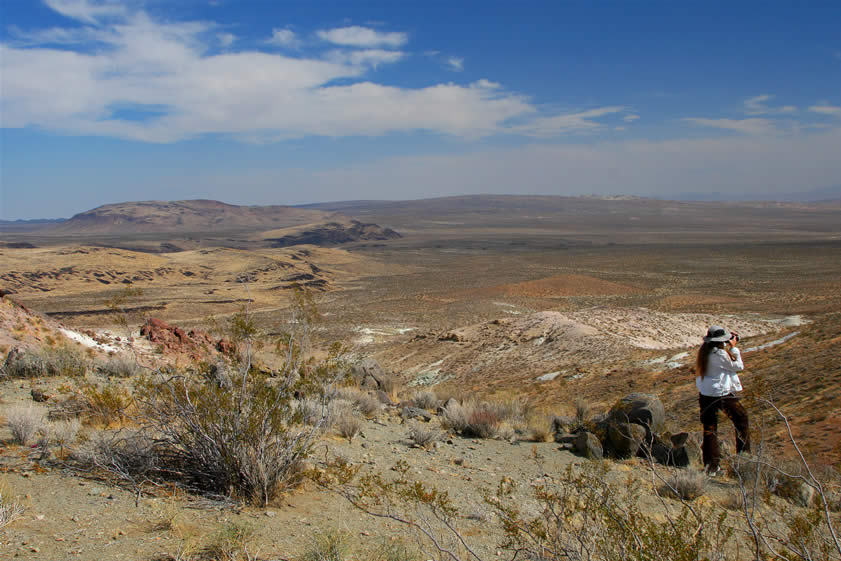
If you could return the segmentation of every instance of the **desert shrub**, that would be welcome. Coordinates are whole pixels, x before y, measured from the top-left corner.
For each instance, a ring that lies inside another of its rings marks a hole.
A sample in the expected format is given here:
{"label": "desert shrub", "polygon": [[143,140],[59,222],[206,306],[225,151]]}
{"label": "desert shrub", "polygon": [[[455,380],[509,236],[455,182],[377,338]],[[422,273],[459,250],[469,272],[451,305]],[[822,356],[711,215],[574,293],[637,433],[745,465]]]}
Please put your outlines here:
{"label": "desert shrub", "polygon": [[553,438],[553,433],[548,425],[530,425],[528,434],[527,435],[527,439],[532,442],[542,443],[543,442],[550,442]]}
{"label": "desert shrub", "polygon": [[133,404],[133,400],[128,390],[123,385],[112,383],[100,385],[89,383],[82,386],[77,394],[68,399],[63,406],[67,409],[72,410],[86,422],[106,426],[121,422],[126,418],[130,408]]}
{"label": "desert shrub", "polygon": [[9,408],[6,412],[6,425],[12,434],[13,439],[17,444],[25,445],[33,439],[38,432],[43,430],[45,425],[45,419],[44,412],[40,409],[30,406],[17,405]]}
{"label": "desert shrub", "polygon": [[375,396],[365,393],[358,398],[354,403],[356,409],[366,417],[370,418],[379,413],[382,408],[382,404]]}
{"label": "desert shrub", "polygon": [[141,374],[144,370],[133,357],[125,355],[114,355],[101,362],[96,365],[96,371],[105,376],[123,378],[129,378]]}
{"label": "desert shrub", "polygon": [[302,422],[310,426],[315,426],[320,425],[324,427],[329,426],[332,421],[332,410],[336,402],[335,400],[329,403],[319,399],[309,398],[305,398],[297,401],[297,407],[300,412]]}
{"label": "desert shrub", "polygon": [[327,531],[329,532],[319,533],[312,537],[310,545],[307,549],[298,559],[300,561],[344,561],[349,552],[348,539],[344,534],[334,531]]}
{"label": "desert shrub", "polygon": [[[441,424],[444,429],[454,431],[467,438],[493,438],[498,436],[501,423],[507,420],[521,423],[525,423],[523,410],[520,402],[513,401],[509,402],[485,402],[469,401],[462,404],[451,402],[443,411],[441,415]],[[509,426],[513,423],[509,422]]]}
{"label": "desert shrub", "polygon": [[145,484],[154,480],[155,476],[163,469],[165,459],[155,441],[141,430],[122,430],[117,432],[100,431],[71,453],[69,463],[88,471],[99,470],[130,484],[139,497]]}
{"label": "desert shrub", "polygon": [[501,420],[499,412],[493,407],[483,402],[472,406],[468,412],[466,418],[466,424],[461,431],[462,436],[485,439],[497,436]]}
{"label": "desert shrub", "polygon": [[703,495],[706,489],[706,476],[702,471],[692,470],[681,470],[667,477],[663,491],[684,500],[691,501]]}
{"label": "desert shrub", "polygon": [[34,349],[14,349],[10,351],[5,360],[2,369],[6,376],[14,378],[30,378],[48,376],[83,376],[87,371],[89,363],[82,353],[67,345],[53,348],[46,346]]}
{"label": "desert shrub", "polygon": [[460,433],[467,427],[468,421],[468,414],[472,411],[474,404],[469,402],[467,404],[463,404],[456,402],[451,402],[442,412],[440,416],[441,425],[445,430],[449,430]]}
{"label": "desert shrub", "polygon": [[255,535],[255,531],[253,527],[247,524],[235,522],[229,522],[222,525],[210,538],[207,544],[202,551],[202,557],[209,561],[251,561],[257,559],[256,553],[248,550],[254,550],[253,539]]}
{"label": "desert shrub", "polygon": [[490,401],[483,404],[484,407],[492,412],[501,421],[507,421],[513,425],[523,425],[527,422],[527,418],[532,411],[532,407],[527,399],[518,398],[501,401]]}
{"label": "desert shrub", "polygon": [[350,441],[361,431],[361,421],[358,415],[350,408],[341,408],[336,410],[332,426],[339,436],[346,438]]}
{"label": "desert shrub", "polygon": [[426,448],[432,446],[437,442],[441,440],[443,436],[440,431],[419,426],[411,427],[408,437],[413,444],[419,447]]}
{"label": "desert shrub", "polygon": [[81,422],[76,418],[52,422],[48,426],[48,436],[51,443],[59,446],[62,450],[66,447],[74,443],[78,437]]}
{"label": "desert shrub", "polygon": [[435,392],[428,390],[422,390],[414,393],[408,400],[412,406],[419,408],[433,411],[437,409],[441,402],[435,393]]}
{"label": "desert shrub", "polygon": [[354,409],[358,411],[366,417],[373,417],[381,410],[382,405],[376,397],[366,392],[350,387],[344,387],[337,390],[336,398],[340,399],[351,403]]}
{"label": "desert shrub", "polygon": [[[607,482],[607,464],[589,464],[580,469],[570,466],[557,477],[545,475],[541,483],[532,484],[530,498],[518,493],[516,482],[506,477],[501,480],[496,491],[486,493],[485,501],[504,536],[501,546],[516,558],[549,561],[580,559],[603,561],[618,559],[688,561],[723,558],[725,543],[733,536],[724,515],[716,515],[684,504],[666,513],[666,520],[653,520],[645,515],[637,499],[641,485],[630,480],[624,485],[614,486]],[[389,519],[410,527],[424,541],[421,547],[429,547],[432,555],[456,561],[491,559],[482,555],[470,535],[459,526],[466,517],[446,492],[409,478],[410,467],[403,461],[394,466],[395,478],[387,479],[379,474],[365,474],[357,477],[359,470],[339,460],[328,468],[332,479],[355,507],[371,515]]]}
{"label": "desert shrub", "polygon": [[285,482],[296,464],[307,454],[321,424],[317,419],[314,425],[305,425],[303,410],[294,403],[293,388],[303,381],[294,382],[292,376],[278,384],[265,377],[239,372],[232,375],[233,392],[190,375],[160,376],[143,381],[138,396],[138,416],[142,424],[157,434],[170,462],[175,464],[186,477],[189,486],[206,492],[224,494],[231,488],[239,497],[267,503]]}
{"label": "desert shrub", "polygon": [[0,483],[0,529],[4,528],[22,515],[25,509],[17,500],[6,481],[2,480]]}

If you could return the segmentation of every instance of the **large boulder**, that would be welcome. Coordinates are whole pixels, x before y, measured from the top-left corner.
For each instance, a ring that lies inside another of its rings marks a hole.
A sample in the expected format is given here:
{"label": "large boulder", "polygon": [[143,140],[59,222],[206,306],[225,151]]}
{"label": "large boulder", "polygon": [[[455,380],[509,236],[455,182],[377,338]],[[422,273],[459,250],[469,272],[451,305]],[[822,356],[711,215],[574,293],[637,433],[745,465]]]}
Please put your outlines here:
{"label": "large boulder", "polygon": [[385,381],[387,377],[387,373],[374,358],[367,357],[352,366],[351,371],[352,379],[365,389],[389,391],[385,386]]}
{"label": "large boulder", "polygon": [[646,440],[650,442],[653,435],[662,433],[665,429],[665,412],[662,402],[655,395],[639,393],[632,393],[619,400],[611,409],[608,415],[608,424],[617,426],[624,423],[631,423],[643,426],[646,430]]}
{"label": "large boulder", "polygon": [[615,422],[608,425],[605,446],[605,451],[610,457],[621,459],[626,459],[636,456],[646,439],[646,428],[636,423],[625,423]]}

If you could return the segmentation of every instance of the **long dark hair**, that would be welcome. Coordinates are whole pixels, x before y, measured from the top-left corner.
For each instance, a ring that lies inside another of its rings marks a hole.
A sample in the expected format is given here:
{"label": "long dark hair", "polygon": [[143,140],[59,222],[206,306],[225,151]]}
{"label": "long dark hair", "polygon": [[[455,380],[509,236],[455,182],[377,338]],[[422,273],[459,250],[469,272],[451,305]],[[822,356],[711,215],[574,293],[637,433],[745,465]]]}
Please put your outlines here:
{"label": "long dark hair", "polygon": [[715,348],[723,348],[723,343],[717,342],[704,342],[699,349],[696,360],[696,374],[702,378],[705,376],[709,360],[709,357]]}

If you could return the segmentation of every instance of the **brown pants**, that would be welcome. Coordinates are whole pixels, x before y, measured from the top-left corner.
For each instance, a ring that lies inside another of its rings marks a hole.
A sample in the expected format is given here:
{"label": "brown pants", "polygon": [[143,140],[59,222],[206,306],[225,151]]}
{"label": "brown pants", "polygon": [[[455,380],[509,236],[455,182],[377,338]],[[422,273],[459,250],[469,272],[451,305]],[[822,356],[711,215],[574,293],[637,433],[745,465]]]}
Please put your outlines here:
{"label": "brown pants", "polygon": [[714,470],[719,467],[720,455],[720,448],[717,434],[718,422],[717,411],[722,410],[730,418],[734,425],[736,433],[736,449],[737,453],[750,451],[749,425],[747,413],[737,397],[732,394],[720,397],[713,397],[699,394],[700,416],[703,427],[703,444],[702,448],[704,465],[710,470]]}

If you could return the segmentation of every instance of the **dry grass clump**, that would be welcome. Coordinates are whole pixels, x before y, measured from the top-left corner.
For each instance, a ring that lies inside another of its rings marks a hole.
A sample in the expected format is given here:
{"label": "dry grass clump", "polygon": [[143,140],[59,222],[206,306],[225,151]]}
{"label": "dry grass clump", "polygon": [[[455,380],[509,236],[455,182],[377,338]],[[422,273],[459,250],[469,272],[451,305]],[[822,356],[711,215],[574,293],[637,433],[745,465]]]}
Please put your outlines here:
{"label": "dry grass clump", "polygon": [[364,391],[351,387],[345,387],[337,389],[336,398],[340,400],[346,401],[351,403],[354,409],[369,418],[375,416],[382,408],[382,403],[374,396]]}
{"label": "dry grass clump", "polygon": [[422,390],[413,393],[407,401],[414,407],[422,409],[434,411],[440,406],[441,402],[435,392],[428,390]]}
{"label": "dry grass clump", "polygon": [[253,527],[247,524],[235,522],[228,522],[221,526],[211,537],[209,541],[202,551],[202,559],[217,561],[252,561],[257,559],[256,547],[253,543],[255,535],[255,531]]}
{"label": "dry grass clump", "polygon": [[592,411],[590,404],[582,399],[575,399],[575,418],[579,423],[583,423],[589,420],[591,415]]}
{"label": "dry grass clump", "polygon": [[334,402],[331,417],[331,425],[338,435],[351,441],[361,431],[361,420],[358,414],[354,410],[353,406],[349,402],[343,401]]}
{"label": "dry grass clump", "polygon": [[466,423],[461,432],[462,436],[486,439],[497,437],[499,427],[502,420],[496,408],[490,406],[486,403],[480,403],[469,409],[466,419]]}
{"label": "dry grass clump", "polygon": [[12,434],[14,442],[21,445],[25,445],[31,441],[38,433],[44,430],[45,424],[45,416],[43,411],[30,405],[28,406],[18,405],[9,408],[6,412],[6,425]]}
{"label": "dry grass clump", "polygon": [[73,418],[49,423],[47,431],[49,441],[59,446],[62,450],[66,447],[73,444],[77,440],[79,431],[81,426],[79,419]]}
{"label": "dry grass clump", "polygon": [[8,484],[5,480],[0,480],[0,529],[4,528],[22,515],[25,509],[23,505],[18,502],[12,492]]}
{"label": "dry grass clump", "polygon": [[420,426],[411,427],[408,437],[415,446],[423,448],[427,448],[442,440],[444,435],[440,431]]}
{"label": "dry grass clump", "polygon": [[298,559],[298,561],[343,561],[349,552],[349,540],[344,534],[334,531],[329,531],[324,533],[319,533],[312,537],[310,546]]}
{"label": "dry grass clump", "polygon": [[681,470],[667,477],[663,491],[684,500],[691,501],[703,495],[706,489],[706,476],[703,471],[693,470]]}
{"label": "dry grass clump", "polygon": [[105,376],[123,378],[129,378],[141,374],[144,370],[133,357],[123,354],[109,357],[96,365],[96,371]]}
{"label": "dry grass clump", "polygon": [[14,378],[31,378],[49,376],[83,376],[88,369],[89,363],[82,353],[74,348],[67,345],[53,348],[46,346],[35,349],[13,349],[6,357],[2,369],[6,376]]}
{"label": "dry grass clump", "polygon": [[[476,438],[515,438],[518,434],[530,434],[528,417],[531,413],[531,409],[527,401],[516,399],[505,401],[467,401],[463,403],[451,402],[441,413],[441,424],[444,429],[453,431],[465,437]],[[542,434],[538,428],[538,435]]]}

